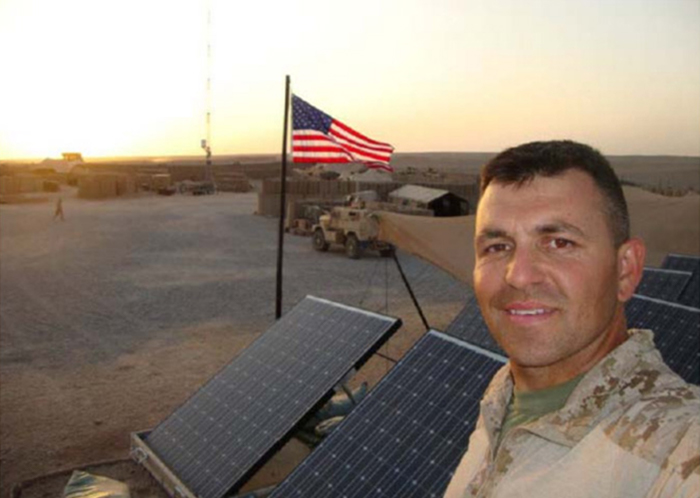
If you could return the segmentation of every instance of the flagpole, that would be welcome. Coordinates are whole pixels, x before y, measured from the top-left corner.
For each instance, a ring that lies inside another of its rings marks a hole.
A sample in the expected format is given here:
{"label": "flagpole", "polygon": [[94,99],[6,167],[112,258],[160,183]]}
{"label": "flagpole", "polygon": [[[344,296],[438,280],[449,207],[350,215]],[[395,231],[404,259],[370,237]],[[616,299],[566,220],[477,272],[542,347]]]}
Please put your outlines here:
{"label": "flagpole", "polygon": [[284,123],[282,153],[281,176],[281,185],[280,208],[278,236],[277,268],[276,287],[276,299],[275,318],[280,320],[282,312],[282,280],[283,258],[283,250],[286,198],[286,172],[287,150],[288,119],[289,109],[290,85],[290,77],[286,74],[285,83],[285,100]]}

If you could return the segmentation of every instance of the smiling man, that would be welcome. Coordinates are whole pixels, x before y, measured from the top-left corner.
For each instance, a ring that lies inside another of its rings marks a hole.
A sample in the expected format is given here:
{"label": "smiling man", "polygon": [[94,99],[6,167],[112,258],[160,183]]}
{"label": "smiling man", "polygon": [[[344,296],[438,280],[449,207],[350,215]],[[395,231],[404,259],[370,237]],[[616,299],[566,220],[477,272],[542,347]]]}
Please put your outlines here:
{"label": "smiling man", "polygon": [[483,316],[493,336],[509,357],[509,362],[494,377],[482,400],[480,416],[466,452],[447,490],[446,498],[481,497],[597,497],[700,497],[700,390],[679,378],[663,362],[653,343],[653,331],[627,330],[624,307],[641,279],[645,254],[643,241],[630,237],[628,211],[620,183],[606,159],[594,148],[570,141],[532,142],[502,152],[484,167],[481,177],[481,198],[476,217],[474,288]]}

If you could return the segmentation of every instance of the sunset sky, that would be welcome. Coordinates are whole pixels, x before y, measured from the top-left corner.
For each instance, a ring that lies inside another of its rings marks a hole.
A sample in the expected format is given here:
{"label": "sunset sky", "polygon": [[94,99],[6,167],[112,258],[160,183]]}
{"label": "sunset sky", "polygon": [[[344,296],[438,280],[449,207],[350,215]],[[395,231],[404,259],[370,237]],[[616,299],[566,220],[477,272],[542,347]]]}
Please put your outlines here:
{"label": "sunset sky", "polygon": [[[608,154],[657,154],[700,155],[700,0],[357,0],[349,2],[310,0],[265,1],[217,0],[0,0],[0,159],[59,157],[63,151],[80,151],[86,156],[152,156],[201,154],[200,140],[206,136],[207,78],[211,74],[212,148],[214,154],[279,153],[281,149],[285,74],[291,75],[293,91],[315,106],[373,138],[393,144],[398,152],[441,151],[494,151],[533,139],[570,138],[590,143]],[[210,70],[207,63],[207,37],[212,45]]]}

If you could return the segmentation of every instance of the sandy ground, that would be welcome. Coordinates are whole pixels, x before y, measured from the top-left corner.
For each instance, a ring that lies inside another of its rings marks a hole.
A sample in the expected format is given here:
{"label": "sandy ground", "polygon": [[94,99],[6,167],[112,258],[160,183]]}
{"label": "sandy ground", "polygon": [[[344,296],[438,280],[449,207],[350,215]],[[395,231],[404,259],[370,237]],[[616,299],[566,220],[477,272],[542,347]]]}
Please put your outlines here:
{"label": "sandy ground", "polygon": [[647,254],[646,262],[647,266],[660,266],[667,252],[696,255],[700,254],[700,195],[692,193],[681,197],[666,197],[636,188],[625,187],[624,190],[628,203],[630,214],[632,234],[646,240]]}
{"label": "sandy ground", "polygon": [[[256,216],[256,194],[221,194],[214,196],[148,196],[100,201],[78,200],[73,190],[62,191],[66,221],[52,221],[55,194],[42,194],[34,203],[0,205],[0,497],[8,496],[14,483],[40,478],[26,487],[21,496],[57,496],[70,473],[42,479],[47,474],[100,462],[128,458],[129,434],[154,427],[274,321],[277,220]],[[405,324],[381,352],[397,358],[422,334],[423,327],[392,261],[370,254],[358,261],[348,260],[342,252],[315,253],[307,237],[285,237],[284,310],[288,310],[308,293],[403,318]],[[442,272],[405,254],[401,261],[432,327],[444,328],[458,312],[467,289]],[[309,450],[293,438],[270,464],[257,473],[246,488],[257,488],[280,481]],[[123,463],[93,467],[95,472],[128,480],[134,496],[155,496],[159,491],[135,464]],[[360,371],[355,381],[376,381],[390,369],[390,362],[376,356]]]}

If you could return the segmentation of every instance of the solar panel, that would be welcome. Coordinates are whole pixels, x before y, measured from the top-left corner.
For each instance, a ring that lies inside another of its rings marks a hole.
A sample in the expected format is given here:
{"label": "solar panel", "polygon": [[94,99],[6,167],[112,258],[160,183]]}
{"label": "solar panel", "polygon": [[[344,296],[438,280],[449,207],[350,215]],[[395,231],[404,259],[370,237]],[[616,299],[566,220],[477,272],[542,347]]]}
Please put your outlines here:
{"label": "solar panel", "polygon": [[676,254],[668,254],[665,258],[662,264],[662,268],[692,272],[692,275],[676,301],[682,304],[693,307],[700,308],[700,256],[696,256]]}
{"label": "solar panel", "polygon": [[401,325],[399,320],[313,297],[307,296],[206,384],[147,436],[146,444],[193,495],[204,498],[217,498],[232,490],[237,489],[309,411],[321,402],[352,368],[368,357],[381,341]]}
{"label": "solar panel", "polygon": [[688,307],[643,296],[636,295],[626,304],[626,314],[629,328],[644,328],[653,330],[655,342],[668,366],[687,381],[696,384],[700,384],[700,309]]}
{"label": "solar panel", "polygon": [[492,337],[484,320],[475,296],[471,295],[464,307],[453,321],[447,328],[445,332],[448,334],[496,353],[503,355],[505,354]]}
{"label": "solar panel", "polygon": [[685,255],[669,253],[664,259],[662,264],[662,268],[667,269],[685,271],[693,272],[700,267],[700,256]]}
{"label": "solar panel", "polygon": [[687,306],[698,308],[700,308],[700,267],[694,271],[687,284],[678,298],[678,302]]}
{"label": "solar panel", "polygon": [[677,302],[692,275],[693,272],[645,267],[643,273],[642,279],[636,291],[637,294],[660,299],[666,301]]}
{"label": "solar panel", "polygon": [[495,372],[504,364],[505,358],[439,332],[429,331],[327,438],[273,493],[272,498],[325,497],[355,498],[376,497],[442,497],[464,452],[478,416],[480,399]]}

